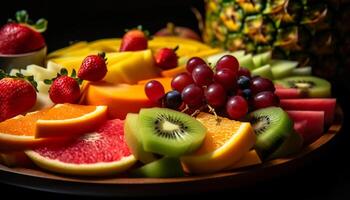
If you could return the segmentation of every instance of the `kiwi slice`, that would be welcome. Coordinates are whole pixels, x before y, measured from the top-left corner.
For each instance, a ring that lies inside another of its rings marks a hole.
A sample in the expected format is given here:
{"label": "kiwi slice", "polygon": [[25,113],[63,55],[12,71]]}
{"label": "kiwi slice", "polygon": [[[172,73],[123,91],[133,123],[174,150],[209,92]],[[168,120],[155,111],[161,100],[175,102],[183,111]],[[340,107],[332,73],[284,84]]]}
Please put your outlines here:
{"label": "kiwi slice", "polygon": [[305,66],[307,67],[301,67],[293,69],[292,74],[294,76],[310,76],[312,73],[312,68],[309,66]]}
{"label": "kiwi slice", "polygon": [[271,61],[271,57],[272,55],[271,51],[268,51],[266,52],[254,55],[253,57],[253,61],[256,67],[258,68],[267,64]]}
{"label": "kiwi slice", "polygon": [[312,76],[291,76],[293,77],[283,78],[285,79],[276,80],[275,83],[282,86],[286,88],[297,88],[303,91],[308,97],[317,98],[321,98],[330,97],[331,95],[331,85],[327,80]]}
{"label": "kiwi slice", "polygon": [[274,79],[279,79],[290,76],[295,68],[298,66],[298,62],[294,61],[284,60],[273,60],[269,63],[271,66],[271,70],[274,77]]}
{"label": "kiwi slice", "polygon": [[240,58],[238,58],[238,62],[239,61],[241,67],[248,68],[246,69],[252,70],[257,67],[255,65],[255,63],[254,65],[252,54],[248,54]]}
{"label": "kiwi slice", "polygon": [[131,172],[131,176],[134,177],[140,177],[159,178],[181,177],[184,176],[184,172],[180,161],[179,158],[168,157],[164,157],[160,159],[152,162],[132,171]]}
{"label": "kiwi slice", "polygon": [[294,131],[291,131],[288,137],[282,145],[274,152],[270,155],[268,156],[267,160],[278,158],[282,158],[293,154],[299,152],[303,146],[303,138],[299,134]]}
{"label": "kiwi slice", "polygon": [[265,159],[274,152],[279,149],[288,137],[293,130],[293,122],[289,117],[287,113],[278,107],[269,107],[254,111],[254,112],[250,113],[250,121],[255,132],[257,136],[257,140],[255,146],[255,148],[261,157]]}
{"label": "kiwi slice", "polygon": [[258,76],[257,75],[262,77],[267,78],[271,80],[273,79],[273,74],[272,76],[271,68],[269,64],[265,65],[261,67],[255,69],[251,71],[252,75]]}
{"label": "kiwi slice", "polygon": [[149,152],[144,151],[142,144],[142,141],[141,136],[139,130],[139,115],[137,114],[132,113],[128,113],[125,120],[124,127],[124,131],[126,142],[132,153],[135,157],[135,158],[143,163],[148,163],[153,161],[157,159],[156,158],[155,155]]}
{"label": "kiwi slice", "polygon": [[206,129],[200,122],[188,115],[177,111],[165,108],[150,108],[146,109],[141,109],[139,116],[139,129],[142,139],[143,149],[148,152],[151,152],[167,156],[176,157],[193,152],[201,146],[206,134]]}

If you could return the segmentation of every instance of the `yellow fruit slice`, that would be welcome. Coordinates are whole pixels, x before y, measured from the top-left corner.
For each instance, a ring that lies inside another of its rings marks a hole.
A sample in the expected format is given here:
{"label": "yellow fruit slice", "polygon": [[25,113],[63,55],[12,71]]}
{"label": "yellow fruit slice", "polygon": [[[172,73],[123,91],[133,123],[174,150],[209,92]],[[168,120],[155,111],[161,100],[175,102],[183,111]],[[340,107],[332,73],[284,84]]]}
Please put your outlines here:
{"label": "yellow fruit slice", "polygon": [[248,152],[239,160],[239,161],[232,166],[227,169],[236,169],[251,166],[258,165],[262,163],[262,162],[256,151],[257,150],[252,150]]}
{"label": "yellow fruit slice", "polygon": [[48,57],[49,58],[59,57],[64,55],[70,52],[78,49],[81,49],[88,46],[86,45],[89,44],[85,41],[80,41],[82,42],[78,42],[71,45],[67,47],[59,49],[49,54]]}
{"label": "yellow fruit slice", "polygon": [[104,122],[107,118],[107,106],[89,106],[70,104],[56,104],[53,108],[46,111],[45,115],[41,116],[36,122],[35,137],[38,138],[63,137],[64,136],[72,136],[92,131],[99,125]]}
{"label": "yellow fruit slice", "polygon": [[207,113],[201,113],[195,118],[198,120],[206,127],[208,131],[205,139],[201,147],[195,153],[181,158],[181,160],[187,170],[192,173],[210,173],[220,171],[234,165],[237,162],[255,145],[256,137],[250,124],[250,123],[236,121],[220,117],[218,121],[215,116]]}

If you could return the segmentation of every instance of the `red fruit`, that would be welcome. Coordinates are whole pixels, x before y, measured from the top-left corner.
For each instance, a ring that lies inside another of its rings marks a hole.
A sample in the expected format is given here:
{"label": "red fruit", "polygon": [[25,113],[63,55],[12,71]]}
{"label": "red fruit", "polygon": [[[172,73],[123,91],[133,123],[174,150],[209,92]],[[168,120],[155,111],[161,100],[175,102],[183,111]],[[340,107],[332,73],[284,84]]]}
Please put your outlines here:
{"label": "red fruit", "polygon": [[2,121],[15,116],[23,113],[27,111],[35,105],[36,101],[36,92],[33,86],[28,82],[24,80],[20,79],[6,78],[0,79],[0,121]]}
{"label": "red fruit", "polygon": [[325,125],[328,126],[332,124],[334,118],[336,103],[336,99],[332,98],[308,98],[306,99],[281,99],[280,103],[280,107],[281,107],[286,110],[295,110],[316,111],[324,111],[325,119]]}
{"label": "red fruit", "polygon": [[149,99],[154,102],[158,102],[164,95],[165,94],[165,90],[163,86],[160,82],[155,80],[150,80],[152,81],[147,82],[145,86],[145,93],[148,98]]}
{"label": "red fruit", "polygon": [[78,83],[74,78],[64,75],[56,78],[53,82],[49,90],[49,94],[50,98],[53,102],[57,104],[62,103],[75,103],[79,100],[80,96],[80,88]]}
{"label": "red fruit", "polygon": [[265,91],[269,91],[274,92],[275,90],[275,89],[274,85],[272,81],[268,79],[260,77],[256,77],[254,78],[253,78],[251,83],[251,87],[250,87],[253,94],[257,94],[257,93]]}
{"label": "red fruit", "polygon": [[181,93],[183,102],[189,106],[189,107],[196,108],[200,107],[202,105],[204,98],[204,93],[202,88],[194,84],[192,84],[187,86],[186,86]]}
{"label": "red fruit", "polygon": [[218,70],[226,68],[232,70],[232,71],[236,77],[239,67],[239,63],[237,59],[234,56],[230,55],[226,55],[222,57],[221,57],[216,64],[216,70]]}
{"label": "red fruit", "polygon": [[196,67],[195,67],[192,72],[192,78],[195,84],[199,86],[207,86],[213,82],[213,77],[214,75],[212,69],[207,65],[200,65]]}
{"label": "red fruit", "polygon": [[289,116],[294,122],[294,128],[296,132],[300,134],[303,138],[304,140],[304,144],[309,144],[321,137],[324,132],[324,111],[287,111],[287,112]]}
{"label": "red fruit", "polygon": [[186,68],[189,73],[192,73],[193,69],[198,66],[200,65],[204,65],[207,63],[201,58],[197,57],[193,57],[191,58],[187,61]]}
{"label": "red fruit", "polygon": [[8,23],[3,26],[0,30],[0,53],[3,54],[18,54],[30,52],[38,50],[44,47],[45,45],[45,41],[43,37],[40,33],[29,27],[23,24],[12,23]]}
{"label": "red fruit", "polygon": [[148,48],[148,43],[147,38],[144,32],[138,29],[134,29],[129,31],[123,36],[121,44],[120,49],[121,52],[126,51],[135,51],[144,50]]}
{"label": "red fruit", "polygon": [[99,81],[103,79],[107,72],[107,68],[106,63],[104,56],[104,54],[100,54],[102,55],[91,55],[86,57],[83,61],[79,69],[78,73],[78,77],[83,80],[94,81]]}
{"label": "red fruit", "polygon": [[264,91],[255,95],[253,102],[255,110],[256,109],[258,109],[273,106],[279,106],[279,100],[278,96],[273,93],[273,92],[268,91]]}
{"label": "red fruit", "polygon": [[238,77],[242,76],[251,77],[251,74],[249,70],[245,68],[240,67],[238,70],[237,74],[237,78]]}
{"label": "red fruit", "polygon": [[172,23],[168,23],[166,28],[164,28],[155,33],[155,36],[175,36],[183,38],[191,39],[199,41],[201,41],[201,37],[195,32],[191,29],[186,27],[176,26]]}
{"label": "red fruit", "polygon": [[174,68],[178,66],[178,57],[175,51],[176,51],[177,48],[173,49],[167,48],[162,48],[156,53],[155,58],[155,62],[158,67],[164,70],[166,70]]}
{"label": "red fruit", "polygon": [[230,98],[229,98],[226,104],[226,111],[227,113],[231,119],[237,120],[243,117],[247,114],[248,110],[248,104],[246,100],[241,96],[234,96]]}
{"label": "red fruit", "polygon": [[184,88],[189,85],[194,83],[192,79],[191,75],[185,72],[184,72],[177,75],[172,79],[171,84],[172,89],[179,91],[181,93]]}
{"label": "red fruit", "polygon": [[226,92],[223,86],[217,83],[212,83],[214,84],[209,85],[206,90],[205,93],[205,97],[209,105],[215,108],[221,107],[221,106],[225,105],[226,101]]}
{"label": "red fruit", "polygon": [[302,98],[306,96],[306,94],[304,94],[301,90],[294,88],[276,88],[275,93],[280,99],[287,99]]}
{"label": "red fruit", "polygon": [[217,70],[215,74],[214,73],[214,78],[215,82],[219,83],[220,84],[228,91],[233,90],[236,88],[237,88],[237,82],[236,77],[233,72],[232,70],[226,68],[222,68],[224,69]]}

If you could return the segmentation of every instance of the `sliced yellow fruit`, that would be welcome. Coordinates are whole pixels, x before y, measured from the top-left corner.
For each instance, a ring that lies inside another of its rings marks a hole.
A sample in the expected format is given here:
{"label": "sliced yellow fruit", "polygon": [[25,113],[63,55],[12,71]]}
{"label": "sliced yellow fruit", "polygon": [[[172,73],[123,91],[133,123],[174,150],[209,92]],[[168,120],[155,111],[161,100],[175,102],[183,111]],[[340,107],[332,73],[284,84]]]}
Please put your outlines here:
{"label": "sliced yellow fruit", "polygon": [[256,151],[257,150],[252,150],[248,152],[247,152],[239,161],[232,166],[227,169],[236,169],[251,166],[258,165],[262,163],[262,161],[258,155]]}
{"label": "sliced yellow fruit", "polygon": [[186,169],[191,173],[210,173],[220,171],[232,166],[242,158],[254,145],[256,140],[256,136],[250,124],[250,123],[236,121],[221,117],[216,118],[215,116],[207,113],[201,113],[195,118],[198,120],[206,127],[208,131],[205,139],[201,147],[193,154],[182,157],[181,160]]}
{"label": "sliced yellow fruit", "polygon": [[59,49],[49,54],[48,57],[49,58],[59,57],[64,55],[72,51],[86,47],[87,47],[88,43],[85,41],[80,41],[82,42],[78,42],[71,45],[67,47]]}

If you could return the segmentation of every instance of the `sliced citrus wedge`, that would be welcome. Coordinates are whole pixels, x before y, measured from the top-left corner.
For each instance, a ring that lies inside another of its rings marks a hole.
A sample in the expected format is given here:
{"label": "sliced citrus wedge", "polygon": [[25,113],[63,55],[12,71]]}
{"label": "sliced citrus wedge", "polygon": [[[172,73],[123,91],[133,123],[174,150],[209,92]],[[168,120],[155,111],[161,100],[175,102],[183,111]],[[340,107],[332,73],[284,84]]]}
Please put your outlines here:
{"label": "sliced citrus wedge", "polygon": [[29,113],[26,116],[20,115],[2,122],[0,124],[0,151],[10,151],[21,150],[29,148],[33,148],[41,145],[51,143],[51,142],[56,143],[58,139],[35,139],[35,135],[36,121],[46,113],[49,109],[46,109],[39,112],[35,112]]}
{"label": "sliced citrus wedge", "polygon": [[59,137],[68,136],[72,136],[93,131],[97,127],[104,122],[107,118],[107,106],[90,106],[70,104],[57,104],[52,108],[46,111],[47,112],[36,121],[35,137],[38,138]]}
{"label": "sliced citrus wedge", "polygon": [[196,117],[208,130],[206,137],[201,147],[193,154],[182,157],[181,160],[185,168],[192,173],[208,173],[220,171],[234,165],[237,162],[255,145],[256,137],[250,124],[250,123],[236,121],[220,117],[217,118],[213,115],[206,113],[201,113]]}

